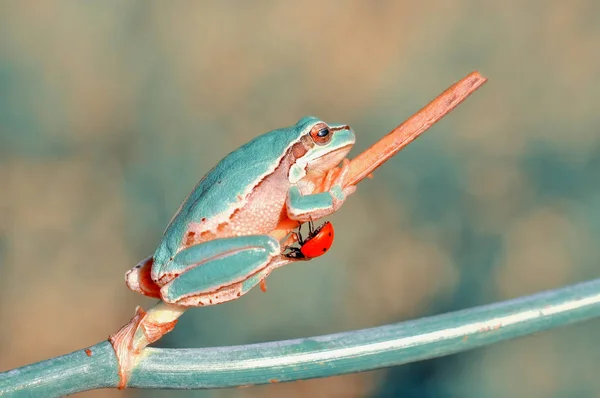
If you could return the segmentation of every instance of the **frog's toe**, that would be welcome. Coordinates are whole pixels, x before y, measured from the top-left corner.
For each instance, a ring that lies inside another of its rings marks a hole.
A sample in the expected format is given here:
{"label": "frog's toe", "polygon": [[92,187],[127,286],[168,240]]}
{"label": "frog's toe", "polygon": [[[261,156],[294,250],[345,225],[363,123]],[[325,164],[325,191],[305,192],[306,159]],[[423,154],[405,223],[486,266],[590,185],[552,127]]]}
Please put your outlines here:
{"label": "frog's toe", "polygon": [[125,278],[127,287],[132,290],[149,297],[156,298],[160,298],[160,287],[154,283],[151,277],[151,271],[154,257],[150,256],[139,263],[133,268],[127,272]]}
{"label": "frog's toe", "polygon": [[345,197],[346,198],[355,192],[357,187],[353,185],[351,185],[343,188],[343,192]]}
{"label": "frog's toe", "polygon": [[345,188],[347,187],[349,178],[350,178],[350,162],[348,159],[344,159],[340,167],[340,171],[337,175],[332,185],[339,185]]}

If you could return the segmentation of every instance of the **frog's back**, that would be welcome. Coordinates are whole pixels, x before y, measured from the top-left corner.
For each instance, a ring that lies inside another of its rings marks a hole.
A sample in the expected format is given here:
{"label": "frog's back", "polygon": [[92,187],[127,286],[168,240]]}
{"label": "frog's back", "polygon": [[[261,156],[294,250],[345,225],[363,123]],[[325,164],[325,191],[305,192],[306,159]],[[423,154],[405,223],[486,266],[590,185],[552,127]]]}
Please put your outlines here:
{"label": "frog's back", "polygon": [[257,183],[274,171],[290,146],[299,139],[306,125],[317,119],[308,117],[303,119],[294,126],[271,131],[254,139],[223,158],[220,162],[203,177],[181,206],[166,229],[161,242],[154,256],[157,263],[165,261],[175,254],[182,245],[186,233],[190,228],[190,224],[201,225],[208,230],[214,229],[221,223],[226,221],[239,204],[243,204],[248,195],[252,192]]}

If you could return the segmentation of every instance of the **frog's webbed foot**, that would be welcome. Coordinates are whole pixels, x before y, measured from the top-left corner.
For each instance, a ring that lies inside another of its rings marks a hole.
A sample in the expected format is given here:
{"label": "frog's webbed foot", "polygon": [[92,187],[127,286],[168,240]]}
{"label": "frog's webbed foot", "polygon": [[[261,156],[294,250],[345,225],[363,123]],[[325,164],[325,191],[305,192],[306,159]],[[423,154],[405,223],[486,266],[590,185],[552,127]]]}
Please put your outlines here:
{"label": "frog's webbed foot", "polygon": [[344,200],[350,195],[356,191],[356,185],[347,185],[350,169],[350,162],[346,157],[342,162],[341,168],[332,169],[327,173],[323,183],[323,191],[330,191],[336,187],[342,190],[344,196]]}
{"label": "frog's webbed foot", "polygon": [[158,340],[167,333],[173,330],[177,322],[177,318],[185,311],[180,307],[169,306],[163,303],[159,304],[147,312],[138,306],[135,315],[130,321],[117,332],[109,337],[109,340],[114,349],[117,359],[119,368],[118,372],[120,380],[118,388],[123,390],[127,385],[129,376],[142,350],[148,345]]}

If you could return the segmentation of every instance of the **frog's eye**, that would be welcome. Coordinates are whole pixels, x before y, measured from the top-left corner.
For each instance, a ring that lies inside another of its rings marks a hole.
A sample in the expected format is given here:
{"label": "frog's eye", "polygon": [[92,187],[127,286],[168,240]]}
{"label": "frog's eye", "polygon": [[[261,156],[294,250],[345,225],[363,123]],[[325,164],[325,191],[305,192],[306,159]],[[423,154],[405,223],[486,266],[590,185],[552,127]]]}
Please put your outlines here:
{"label": "frog's eye", "polygon": [[311,129],[310,135],[314,142],[319,145],[322,145],[326,144],[330,141],[332,136],[330,128],[324,124],[317,124]]}

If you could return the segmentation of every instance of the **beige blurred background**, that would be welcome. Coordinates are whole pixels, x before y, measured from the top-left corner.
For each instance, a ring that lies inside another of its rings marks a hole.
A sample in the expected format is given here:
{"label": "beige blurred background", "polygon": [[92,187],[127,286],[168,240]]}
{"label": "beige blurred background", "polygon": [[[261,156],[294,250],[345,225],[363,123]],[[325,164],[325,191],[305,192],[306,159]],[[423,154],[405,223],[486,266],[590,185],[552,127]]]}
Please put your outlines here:
{"label": "beige blurred background", "polygon": [[[236,302],[189,311],[162,346],[191,347],[238,344],[316,335],[385,324],[502,300],[597,277],[600,230],[600,2],[594,1],[456,1],[154,2],[3,1],[0,10],[0,372],[97,343],[130,319],[136,305],[150,306],[152,302],[125,289],[123,273],[153,251],[168,220],[200,177],[227,153],[262,132],[292,124],[305,114],[352,125],[358,136],[354,156],[471,70],[478,70],[491,80],[487,85],[363,184],[333,220],[337,240],[327,257],[276,271],[269,279],[269,292],[254,291]],[[600,322],[594,321],[458,355],[385,370],[334,378],[252,388],[193,392],[173,392],[140,390],[87,392],[82,397],[427,397],[600,397],[598,334]]]}

